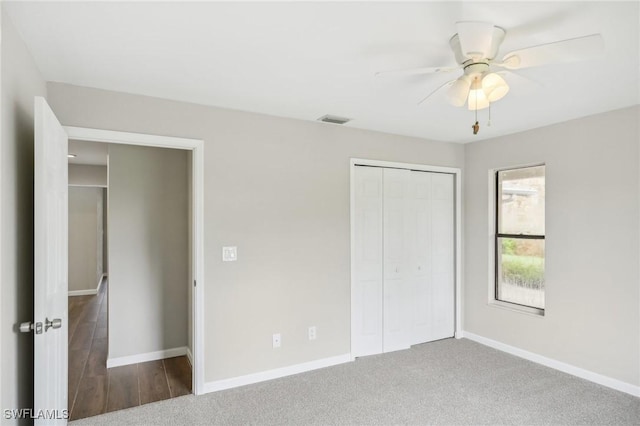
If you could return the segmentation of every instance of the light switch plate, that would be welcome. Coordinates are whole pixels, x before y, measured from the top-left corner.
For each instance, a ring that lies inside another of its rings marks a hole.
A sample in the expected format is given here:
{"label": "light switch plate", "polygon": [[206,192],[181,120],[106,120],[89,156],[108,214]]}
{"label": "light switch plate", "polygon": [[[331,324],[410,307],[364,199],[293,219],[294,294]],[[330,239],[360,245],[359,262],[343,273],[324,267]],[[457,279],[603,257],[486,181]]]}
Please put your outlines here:
{"label": "light switch plate", "polygon": [[222,252],[222,260],[226,262],[231,261],[236,261],[237,259],[237,247],[235,246],[230,246],[226,247],[223,247]]}

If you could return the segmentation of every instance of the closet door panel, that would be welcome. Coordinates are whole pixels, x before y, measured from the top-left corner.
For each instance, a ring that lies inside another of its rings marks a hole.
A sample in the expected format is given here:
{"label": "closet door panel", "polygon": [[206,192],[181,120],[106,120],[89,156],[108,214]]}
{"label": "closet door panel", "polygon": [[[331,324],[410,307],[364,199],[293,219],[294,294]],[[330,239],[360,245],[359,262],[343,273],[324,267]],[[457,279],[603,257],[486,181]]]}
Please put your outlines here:
{"label": "closet door panel", "polygon": [[409,348],[410,344],[409,336],[410,316],[411,293],[408,269],[409,242],[407,220],[408,222],[408,211],[407,204],[410,172],[406,170],[392,169],[384,169],[383,176],[383,218],[383,251],[384,255],[383,312],[383,351],[386,352]]}
{"label": "closet door panel", "polygon": [[447,174],[433,174],[432,181],[432,216],[433,248],[432,259],[433,263],[432,284],[433,288],[430,319],[431,325],[430,341],[454,336],[455,305],[454,282],[454,199],[453,175]]}
{"label": "closet door panel", "polygon": [[355,167],[355,254],[354,283],[353,296],[354,300],[352,317],[353,325],[353,332],[352,351],[354,356],[360,356],[381,353],[383,348],[383,257],[382,236],[383,214],[383,176],[382,169],[369,167]]}
{"label": "closet door panel", "polygon": [[353,330],[352,352],[355,357],[404,349],[412,345],[454,336],[455,301],[454,288],[454,176],[449,174],[411,171],[400,169],[369,167],[355,167],[354,242],[355,253],[352,320]]}
{"label": "closet door panel", "polygon": [[410,326],[411,344],[416,344],[428,341],[431,334],[430,316],[432,300],[432,242],[431,221],[432,177],[431,173],[412,171],[410,178],[410,195],[409,200],[411,220],[410,224],[411,242],[410,252],[411,272],[411,286],[412,294],[411,317],[412,321]]}

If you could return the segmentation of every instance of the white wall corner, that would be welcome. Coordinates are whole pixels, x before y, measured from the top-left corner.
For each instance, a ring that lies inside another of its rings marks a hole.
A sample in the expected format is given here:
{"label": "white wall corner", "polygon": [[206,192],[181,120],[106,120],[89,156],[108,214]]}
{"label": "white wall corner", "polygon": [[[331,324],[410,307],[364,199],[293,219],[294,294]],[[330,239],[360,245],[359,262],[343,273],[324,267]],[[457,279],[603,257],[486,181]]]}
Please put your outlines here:
{"label": "white wall corner", "polygon": [[487,346],[548,367],[607,387],[638,397],[640,397],[640,387],[629,383],[587,370],[531,352],[494,340],[466,331],[463,334],[465,338]]}
{"label": "white wall corner", "polygon": [[187,355],[188,348],[185,346],[181,347],[177,347],[158,351],[139,354],[128,356],[107,359],[107,368],[115,367],[162,359],[180,356]]}
{"label": "white wall corner", "polygon": [[345,354],[294,365],[232,378],[219,380],[205,383],[203,393],[209,393],[261,382],[297,374],[331,366],[347,363],[352,361],[351,353]]}

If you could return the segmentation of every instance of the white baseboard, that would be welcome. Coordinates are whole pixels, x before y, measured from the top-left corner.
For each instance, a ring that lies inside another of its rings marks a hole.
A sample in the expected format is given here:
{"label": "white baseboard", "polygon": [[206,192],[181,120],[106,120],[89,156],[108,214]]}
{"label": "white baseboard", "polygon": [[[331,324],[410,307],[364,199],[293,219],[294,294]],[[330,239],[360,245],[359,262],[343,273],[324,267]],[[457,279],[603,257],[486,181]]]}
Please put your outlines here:
{"label": "white baseboard", "polygon": [[237,377],[226,379],[205,383],[203,393],[208,393],[266,381],[314,370],[345,363],[352,361],[351,354],[345,354],[336,356],[275,369]]}
{"label": "white baseboard", "polygon": [[180,347],[172,348],[159,351],[151,352],[128,356],[107,359],[107,368],[133,364],[150,361],[186,355],[188,350],[186,346]]}
{"label": "white baseboard", "polygon": [[98,294],[100,288],[103,281],[107,276],[107,274],[103,273],[98,281],[98,283],[95,289],[78,290],[68,291],[68,296],[75,296],[94,295]]}
{"label": "white baseboard", "polygon": [[89,289],[85,290],[78,290],[68,291],[68,296],[78,296],[91,295],[95,295],[99,292],[98,291],[97,289]]}
{"label": "white baseboard", "polygon": [[192,367],[193,367],[193,358],[191,350],[187,346],[186,351],[186,355],[189,362]]}
{"label": "white baseboard", "polygon": [[478,335],[464,330],[462,337],[493,348],[525,359],[587,380],[634,396],[640,397],[640,386],[635,385],[577,367],[569,364],[546,357]]}

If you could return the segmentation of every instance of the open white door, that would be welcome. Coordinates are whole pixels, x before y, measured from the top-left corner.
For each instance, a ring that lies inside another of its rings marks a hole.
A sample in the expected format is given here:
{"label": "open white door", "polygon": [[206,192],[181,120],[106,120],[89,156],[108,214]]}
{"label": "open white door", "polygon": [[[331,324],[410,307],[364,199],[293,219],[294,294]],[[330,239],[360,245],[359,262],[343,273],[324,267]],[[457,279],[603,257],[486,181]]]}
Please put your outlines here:
{"label": "open white door", "polygon": [[21,331],[34,331],[34,410],[35,424],[67,424],[67,418],[68,320],[67,306],[68,240],[68,140],[67,135],[43,97],[35,97],[34,196],[34,323],[22,323]]}

